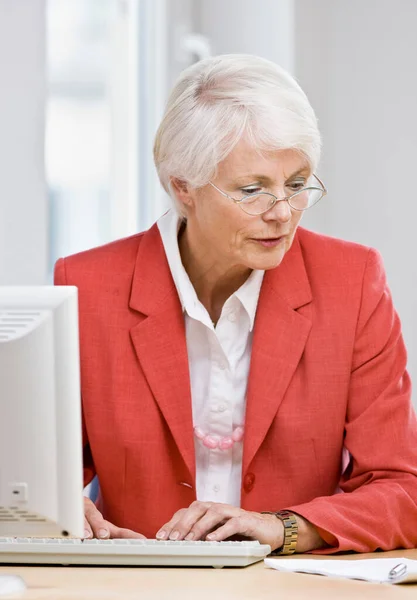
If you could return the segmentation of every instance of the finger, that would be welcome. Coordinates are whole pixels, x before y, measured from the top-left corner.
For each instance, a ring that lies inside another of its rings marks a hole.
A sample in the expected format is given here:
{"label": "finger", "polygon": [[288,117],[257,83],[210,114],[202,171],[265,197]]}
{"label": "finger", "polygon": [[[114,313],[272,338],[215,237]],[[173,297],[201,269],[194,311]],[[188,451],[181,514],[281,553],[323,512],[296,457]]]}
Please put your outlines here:
{"label": "finger", "polygon": [[[228,519],[240,513],[241,509],[228,505],[220,503],[206,503],[196,502],[191,505],[187,512],[183,514],[181,518],[175,525],[173,532],[170,536],[170,539],[180,539],[195,540],[204,539],[207,534],[215,529],[222,524]],[[180,534],[176,538],[172,537],[176,531]]]}
{"label": "finger", "polygon": [[92,538],[93,536],[92,530],[86,518],[84,518],[84,532],[83,539],[85,539]]}
{"label": "finger", "polygon": [[254,537],[255,531],[255,526],[253,519],[250,515],[241,515],[229,519],[221,526],[211,533],[206,536],[207,541],[222,541],[234,535],[239,534],[248,537]]}
{"label": "finger", "polygon": [[173,529],[169,536],[170,540],[197,539],[195,536],[194,529],[199,522],[207,515],[208,511],[211,511],[213,504],[210,502],[204,502],[194,501],[190,506],[181,516],[181,518],[174,524]]}
{"label": "finger", "polygon": [[164,539],[168,539],[170,535],[174,532],[176,523],[179,521],[184,513],[190,509],[181,509],[174,514],[170,521],[166,523],[160,528],[155,537],[162,540]]}
{"label": "finger", "polygon": [[208,534],[216,530],[230,519],[231,515],[230,514],[226,514],[220,510],[210,509],[197,521],[194,524],[184,539],[189,540],[204,540]]}
{"label": "finger", "polygon": [[115,539],[146,539],[146,536],[132,530],[125,528],[121,528],[114,525],[115,524],[108,523],[109,527],[110,534],[110,538]]}
{"label": "finger", "polygon": [[104,519],[102,515],[93,502],[89,499],[85,498],[84,504],[85,520],[85,534],[90,533],[84,537],[96,537],[102,539],[114,538],[147,539],[141,534],[129,529],[119,527]]}
{"label": "finger", "polygon": [[85,517],[92,532],[93,537],[104,539],[108,538],[110,536],[109,523],[105,520],[100,512],[94,504],[90,501],[84,504]]}
{"label": "finger", "polygon": [[242,513],[241,509],[227,504],[217,503],[213,503],[209,509],[198,522],[196,522],[185,539],[189,540],[194,539],[196,540],[205,539],[208,534],[216,530],[230,519],[238,516]]}
{"label": "finger", "polygon": [[160,529],[156,535],[157,540],[158,539],[182,540],[188,534],[191,528],[214,503],[195,501],[186,509],[181,509],[174,514],[173,518]]}

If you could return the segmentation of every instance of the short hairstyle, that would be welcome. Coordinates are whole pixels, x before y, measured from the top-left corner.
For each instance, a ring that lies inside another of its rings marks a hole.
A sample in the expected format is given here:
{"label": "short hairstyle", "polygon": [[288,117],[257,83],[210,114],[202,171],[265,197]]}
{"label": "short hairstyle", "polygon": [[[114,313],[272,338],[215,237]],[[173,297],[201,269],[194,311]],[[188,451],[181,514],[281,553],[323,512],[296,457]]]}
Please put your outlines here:
{"label": "short hairstyle", "polygon": [[246,137],[253,147],[261,152],[284,149],[296,149],[306,157],[314,172],[320,159],[321,139],[315,114],[304,92],[292,76],[282,68],[270,61],[256,56],[240,54],[229,54],[216,56],[197,62],[183,71],[170,94],[164,115],[156,134],[154,149],[154,160],[162,186],[171,196],[180,214],[184,213],[176,198],[171,194],[170,181],[172,177],[185,181],[195,188],[202,187],[215,177],[217,165],[225,159],[242,137]]}

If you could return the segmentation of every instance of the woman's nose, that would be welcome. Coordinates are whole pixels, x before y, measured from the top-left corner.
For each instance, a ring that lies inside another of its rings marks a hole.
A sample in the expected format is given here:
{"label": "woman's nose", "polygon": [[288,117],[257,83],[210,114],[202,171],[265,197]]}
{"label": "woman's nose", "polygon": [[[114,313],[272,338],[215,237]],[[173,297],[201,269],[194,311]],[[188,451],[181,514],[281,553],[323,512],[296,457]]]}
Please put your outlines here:
{"label": "woman's nose", "polygon": [[273,220],[285,223],[290,221],[292,216],[291,208],[289,204],[286,200],[279,200],[266,212],[262,216],[265,221],[269,221]]}

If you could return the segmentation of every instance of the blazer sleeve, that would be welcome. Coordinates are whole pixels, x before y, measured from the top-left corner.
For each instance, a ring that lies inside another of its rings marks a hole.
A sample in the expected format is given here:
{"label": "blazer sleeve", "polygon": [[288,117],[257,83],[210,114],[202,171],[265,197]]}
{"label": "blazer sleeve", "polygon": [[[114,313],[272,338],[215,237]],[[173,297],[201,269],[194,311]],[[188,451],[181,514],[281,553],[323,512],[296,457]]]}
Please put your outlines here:
{"label": "blazer sleeve", "polygon": [[412,548],[417,547],[417,423],[411,400],[411,384],[406,368],[407,357],[398,316],[394,310],[380,255],[370,248],[364,273],[361,303],[356,329],[345,430],[345,446],[350,454],[350,462],[340,481],[341,493],[326,497],[319,497],[305,504],[287,507],[313,524],[330,547],[313,552],[323,554],[344,551],[371,552],[377,549]]}
{"label": "blazer sleeve", "polygon": [[[96,472],[90,447],[88,440],[88,436],[84,416],[82,414],[82,428],[83,450],[83,466],[84,486],[89,484],[95,476]],[[54,285],[69,285],[67,281],[65,262],[65,259],[61,258],[56,262],[54,272]]]}

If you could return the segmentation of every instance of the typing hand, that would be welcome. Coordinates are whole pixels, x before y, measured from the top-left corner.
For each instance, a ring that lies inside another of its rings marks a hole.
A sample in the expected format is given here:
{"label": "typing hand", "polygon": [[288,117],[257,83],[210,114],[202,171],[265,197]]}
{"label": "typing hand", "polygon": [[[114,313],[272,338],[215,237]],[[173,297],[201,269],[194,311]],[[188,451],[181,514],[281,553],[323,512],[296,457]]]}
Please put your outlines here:
{"label": "typing hand", "polygon": [[162,526],[156,535],[156,539],[221,541],[234,536],[242,536],[257,540],[263,544],[269,544],[273,550],[281,546],[283,542],[283,523],[274,515],[264,514],[248,511],[226,504],[194,501],[189,508],[178,510],[169,522]]}
{"label": "typing hand", "polygon": [[145,536],[131,530],[119,527],[105,520],[93,502],[88,498],[84,497],[84,513],[85,517],[84,522],[84,538],[98,538],[102,539],[117,538],[145,538]]}

